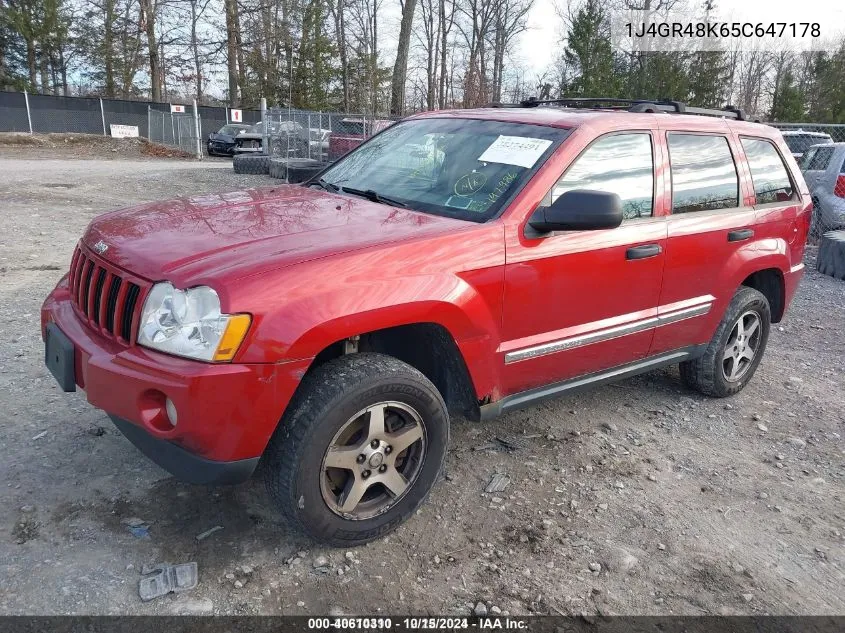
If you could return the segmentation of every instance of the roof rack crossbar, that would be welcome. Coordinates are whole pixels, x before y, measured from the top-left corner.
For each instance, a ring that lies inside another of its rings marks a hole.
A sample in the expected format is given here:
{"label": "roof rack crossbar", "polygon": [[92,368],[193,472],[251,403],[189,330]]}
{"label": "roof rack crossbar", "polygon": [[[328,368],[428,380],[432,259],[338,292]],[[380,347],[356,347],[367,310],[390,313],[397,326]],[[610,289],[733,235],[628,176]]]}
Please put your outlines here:
{"label": "roof rack crossbar", "polygon": [[735,119],[743,121],[750,120],[744,111],[731,105],[727,105],[722,109],[691,107],[682,102],[673,100],[647,100],[639,99],[578,97],[542,100],[532,97],[521,102],[521,107],[536,107],[540,105],[560,105],[574,107],[601,107],[601,104],[606,104],[612,109],[620,109],[626,105],[629,112],[649,113],[660,112],[700,115]]}

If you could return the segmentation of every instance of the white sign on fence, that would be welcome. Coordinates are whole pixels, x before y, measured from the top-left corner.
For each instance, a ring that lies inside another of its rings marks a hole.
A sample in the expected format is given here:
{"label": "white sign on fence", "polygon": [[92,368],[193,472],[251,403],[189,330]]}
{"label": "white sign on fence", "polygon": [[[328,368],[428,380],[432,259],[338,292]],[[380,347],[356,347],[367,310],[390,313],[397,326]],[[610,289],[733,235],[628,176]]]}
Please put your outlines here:
{"label": "white sign on fence", "polygon": [[111,136],[115,138],[130,138],[139,137],[139,130],[138,126],[125,125],[121,124],[110,124]]}
{"label": "white sign on fence", "polygon": [[172,104],[170,106],[170,110],[172,114],[175,113],[185,113],[186,111],[186,106],[182,105]]}
{"label": "white sign on fence", "polygon": [[231,117],[231,121],[234,123],[243,123],[242,113],[242,109],[230,109]]}

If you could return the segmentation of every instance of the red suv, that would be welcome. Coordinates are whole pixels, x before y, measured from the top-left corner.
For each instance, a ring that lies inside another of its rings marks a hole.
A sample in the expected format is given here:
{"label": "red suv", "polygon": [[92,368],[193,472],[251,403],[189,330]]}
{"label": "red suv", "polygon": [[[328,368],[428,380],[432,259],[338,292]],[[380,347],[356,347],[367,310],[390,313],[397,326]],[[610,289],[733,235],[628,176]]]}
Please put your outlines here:
{"label": "red suv", "polygon": [[764,353],[771,322],[780,322],[801,278],[812,200],[779,130],[745,120],[742,111],[700,111],[675,102],[588,101],[421,114],[390,127],[303,185],[270,187],[149,204],[100,216],[92,222],[73,254],[70,270],[43,304],[42,325],[48,366],[66,392],[81,387],[143,453],[182,480],[201,484],[245,481],[259,465],[278,507],[311,537],[337,546],[362,543],[389,532],[413,513],[438,478],[449,441],[449,412],[484,419],[575,390],[677,363],[688,386],[716,398],[736,394],[751,379]]}

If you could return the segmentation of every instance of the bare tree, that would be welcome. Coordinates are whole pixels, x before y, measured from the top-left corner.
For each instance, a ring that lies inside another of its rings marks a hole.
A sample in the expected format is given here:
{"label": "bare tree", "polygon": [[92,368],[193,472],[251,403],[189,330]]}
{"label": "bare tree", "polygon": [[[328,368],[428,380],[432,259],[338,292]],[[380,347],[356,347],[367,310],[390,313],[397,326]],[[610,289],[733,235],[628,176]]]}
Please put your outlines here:
{"label": "bare tree", "polygon": [[229,105],[236,108],[240,103],[240,82],[238,52],[239,37],[238,33],[239,25],[237,0],[224,0],[225,4],[227,53],[228,87]]}
{"label": "bare tree", "polygon": [[139,0],[140,6],[140,22],[146,33],[150,71],[151,93],[151,97],[153,101],[158,102],[162,101],[162,71],[159,56],[159,49],[156,37],[156,25],[159,5],[158,0]]}
{"label": "bare tree", "polygon": [[391,86],[391,92],[390,113],[396,115],[402,115],[404,107],[405,86],[407,78],[408,54],[411,32],[416,4],[416,0],[399,0],[402,12],[396,59],[393,70]]}

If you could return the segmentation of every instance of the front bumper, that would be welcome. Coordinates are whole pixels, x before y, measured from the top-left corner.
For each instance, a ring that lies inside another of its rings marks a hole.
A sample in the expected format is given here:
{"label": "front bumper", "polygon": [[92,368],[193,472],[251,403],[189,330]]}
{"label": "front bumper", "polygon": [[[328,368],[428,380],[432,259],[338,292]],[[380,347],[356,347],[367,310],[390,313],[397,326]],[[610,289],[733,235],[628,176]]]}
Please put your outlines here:
{"label": "front bumper", "polygon": [[[53,322],[73,344],[74,381],[85,393],[89,403],[107,412],[118,427],[142,452],[180,479],[193,483],[234,482],[250,476],[310,362],[305,360],[271,364],[205,363],[166,355],[136,345],[128,347],[102,335],[81,321],[71,303],[67,280],[63,279],[46,300],[42,308],[42,332]],[[165,404],[167,397],[176,405],[177,424],[173,427],[168,420]]]}
{"label": "front bumper", "polygon": [[234,152],[235,148],[235,145],[212,141],[207,143],[207,149],[209,154],[216,154],[227,155],[231,156]]}
{"label": "front bumper", "polygon": [[125,419],[110,414],[109,416],[117,427],[144,455],[182,481],[193,484],[232,484],[244,482],[251,476],[258,464],[259,457],[230,461],[217,461],[206,459],[190,452],[171,442],[153,437],[142,428]]}

